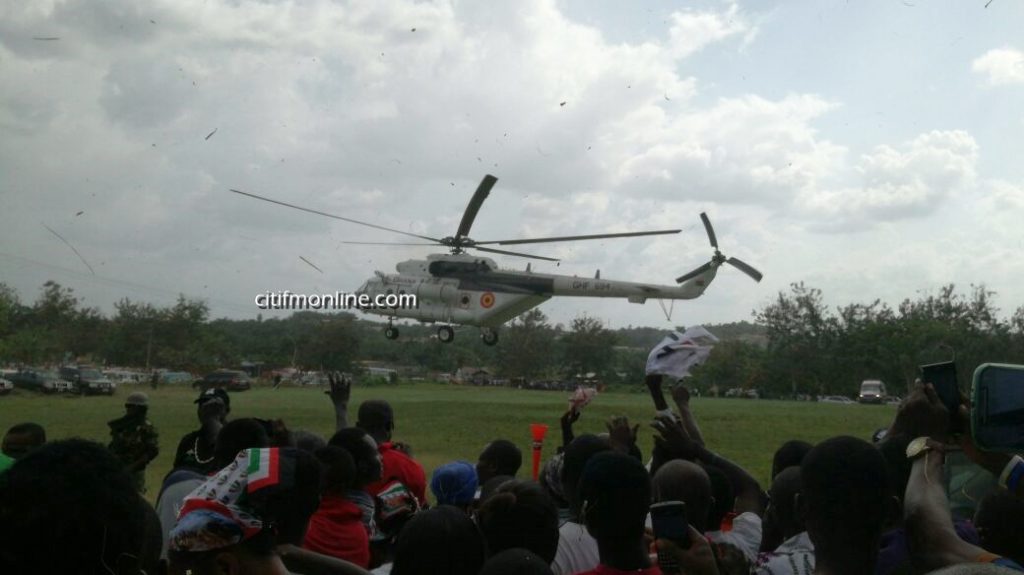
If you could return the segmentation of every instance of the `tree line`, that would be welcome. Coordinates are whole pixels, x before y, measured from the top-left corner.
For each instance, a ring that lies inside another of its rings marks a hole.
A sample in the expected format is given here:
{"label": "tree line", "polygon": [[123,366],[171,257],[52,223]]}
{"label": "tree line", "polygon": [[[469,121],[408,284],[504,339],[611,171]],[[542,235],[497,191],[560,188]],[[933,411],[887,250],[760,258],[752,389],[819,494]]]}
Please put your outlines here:
{"label": "tree line", "polygon": [[542,311],[532,310],[501,331],[502,343],[494,347],[483,345],[475,328],[460,329],[454,344],[437,342],[433,326],[402,325],[399,341],[389,341],[382,336],[383,323],[356,318],[352,313],[296,312],[287,317],[249,320],[211,319],[207,304],[181,295],[173,306],[161,307],[124,298],[114,305],[114,313],[108,316],[87,305],[69,288],[48,280],[33,303],[22,303],[16,291],[0,282],[0,364],[37,365],[85,361],[99,365],[181,370],[199,373],[221,367],[236,368],[244,362],[259,363],[267,369],[294,367],[305,370],[356,370],[360,361],[369,360],[414,368],[424,372],[452,372],[463,366],[483,366],[504,377],[561,379],[579,373],[596,373],[613,380],[621,367],[618,336],[593,317],[576,318],[569,327],[551,326]]}
{"label": "tree line", "polygon": [[[377,361],[428,372],[451,372],[466,366],[485,367],[501,378],[527,380],[563,380],[594,373],[604,383],[640,384],[648,351],[664,337],[668,329],[633,327],[611,330],[595,317],[581,316],[566,325],[552,323],[539,308],[531,310],[501,328],[498,346],[483,345],[475,328],[459,329],[453,344],[437,342],[432,325],[401,325],[401,339],[389,342],[381,334],[382,324],[347,313],[296,312],[285,318],[213,319],[205,302],[180,296],[174,305],[162,307],[123,298],[109,316],[85,304],[71,289],[49,280],[31,304],[21,302],[15,290],[0,282],[0,363],[33,365],[86,361],[97,364],[202,372],[221,367],[237,367],[243,362],[261,363],[265,368],[295,367],[306,370],[357,370],[360,361]],[[985,361],[1024,363],[1024,305],[1004,319],[995,304],[995,294],[981,286],[962,294],[951,284],[935,293],[905,300],[894,308],[879,301],[828,308],[820,290],[797,283],[751,314],[753,321],[704,326],[722,339],[706,363],[695,370],[690,384],[701,389],[755,388],[767,396],[853,394],[862,379],[882,379],[897,394],[915,379],[918,365],[956,358],[962,382],[968,382],[975,367]]]}
{"label": "tree line", "polygon": [[969,389],[974,369],[984,362],[1024,363],[1024,305],[1006,318],[1001,318],[995,303],[995,293],[982,286],[972,286],[967,293],[958,292],[953,284],[944,286],[935,293],[904,300],[894,308],[878,300],[868,303],[852,303],[832,309],[824,304],[821,290],[795,282],[788,292],[780,292],[773,301],[753,313],[756,323],[765,328],[765,345],[737,340],[722,342],[696,374],[698,382],[709,386],[714,384],[759,389],[775,396],[855,394],[862,379],[880,379],[887,383],[889,393],[904,394],[918,376],[920,365],[955,360],[962,389]]}

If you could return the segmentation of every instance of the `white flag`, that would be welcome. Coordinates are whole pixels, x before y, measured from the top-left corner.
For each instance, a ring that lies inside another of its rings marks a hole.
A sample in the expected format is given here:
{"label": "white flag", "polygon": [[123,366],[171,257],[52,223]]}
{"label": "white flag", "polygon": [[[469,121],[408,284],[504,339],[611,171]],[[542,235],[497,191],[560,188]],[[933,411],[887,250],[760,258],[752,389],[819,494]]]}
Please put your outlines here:
{"label": "white flag", "polygon": [[708,358],[713,346],[720,340],[701,326],[694,326],[687,329],[682,333],[673,332],[664,338],[650,353],[646,365],[646,374],[662,374],[681,379],[688,376],[690,371],[693,367],[702,363]]}

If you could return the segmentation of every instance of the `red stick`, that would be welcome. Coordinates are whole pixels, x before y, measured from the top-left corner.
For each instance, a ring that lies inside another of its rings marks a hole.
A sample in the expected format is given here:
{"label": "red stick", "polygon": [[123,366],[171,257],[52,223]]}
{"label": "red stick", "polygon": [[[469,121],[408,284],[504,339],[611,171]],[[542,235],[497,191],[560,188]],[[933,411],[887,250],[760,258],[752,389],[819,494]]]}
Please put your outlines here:
{"label": "red stick", "polygon": [[533,465],[532,470],[532,475],[534,482],[538,479],[540,467],[541,455],[544,438],[548,428],[548,425],[535,423],[530,425],[532,440]]}

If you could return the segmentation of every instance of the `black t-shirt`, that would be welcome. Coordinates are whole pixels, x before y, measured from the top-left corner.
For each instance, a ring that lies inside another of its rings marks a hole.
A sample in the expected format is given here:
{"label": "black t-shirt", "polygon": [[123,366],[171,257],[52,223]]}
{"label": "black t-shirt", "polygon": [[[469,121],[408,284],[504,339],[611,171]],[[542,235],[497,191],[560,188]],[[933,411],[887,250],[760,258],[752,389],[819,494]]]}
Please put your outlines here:
{"label": "black t-shirt", "polygon": [[208,474],[216,471],[213,461],[215,446],[207,441],[203,432],[199,429],[183,436],[177,448],[173,468],[178,469],[191,469],[203,474]]}

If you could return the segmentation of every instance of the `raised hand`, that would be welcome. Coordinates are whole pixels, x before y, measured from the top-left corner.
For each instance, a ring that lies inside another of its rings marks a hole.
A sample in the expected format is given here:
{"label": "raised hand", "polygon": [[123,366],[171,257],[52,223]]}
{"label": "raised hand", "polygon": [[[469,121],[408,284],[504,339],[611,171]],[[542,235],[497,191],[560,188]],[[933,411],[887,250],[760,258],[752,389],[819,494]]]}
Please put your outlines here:
{"label": "raised hand", "polygon": [[950,414],[931,384],[917,385],[901,404],[889,431],[892,435],[903,434],[911,438],[926,436],[944,442],[948,439],[950,428]]}
{"label": "raised hand", "polygon": [[701,452],[700,445],[691,439],[682,424],[670,416],[662,415],[655,418],[651,425],[658,433],[654,438],[655,444],[662,449],[672,457],[693,460],[697,459]]}
{"label": "raised hand", "polygon": [[707,539],[692,526],[689,526],[691,545],[685,549],[666,539],[656,539],[658,554],[672,560],[682,568],[685,573],[696,575],[718,575],[719,571],[713,551]]}
{"label": "raised hand", "polygon": [[689,407],[690,395],[688,388],[683,384],[678,384],[672,388],[671,393],[673,399],[679,408]]}
{"label": "raised hand", "polygon": [[628,454],[635,444],[639,425],[636,425],[631,428],[627,417],[622,416],[611,418],[606,424],[609,435],[609,441],[615,449]]}
{"label": "raised hand", "polygon": [[352,380],[344,375],[337,372],[328,373],[329,389],[324,392],[328,394],[334,407],[336,419],[336,430],[340,430],[348,427],[347,414],[347,407],[351,396]]}
{"label": "raised hand", "polygon": [[343,403],[347,404],[350,398],[351,392],[352,380],[349,378],[337,372],[328,373],[329,389],[324,392],[329,395],[333,403]]}

